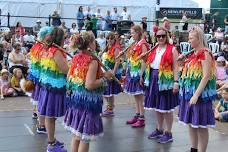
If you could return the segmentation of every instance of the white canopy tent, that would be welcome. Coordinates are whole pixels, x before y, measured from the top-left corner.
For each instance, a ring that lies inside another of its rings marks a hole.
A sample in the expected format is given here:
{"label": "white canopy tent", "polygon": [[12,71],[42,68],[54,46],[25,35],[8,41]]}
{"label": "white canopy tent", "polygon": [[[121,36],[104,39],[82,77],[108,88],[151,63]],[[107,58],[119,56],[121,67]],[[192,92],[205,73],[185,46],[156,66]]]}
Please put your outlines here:
{"label": "white canopy tent", "polygon": [[[106,14],[106,10],[112,10],[114,6],[118,8],[118,12],[121,13],[123,6],[127,6],[128,10],[132,16],[132,20],[141,20],[141,16],[147,16],[149,20],[154,20],[156,4],[156,0],[145,0],[141,1],[137,0],[112,0],[114,1],[106,0],[87,0],[85,1],[79,0],[25,0],[0,0],[0,8],[2,11],[2,15],[7,15],[8,11],[12,16],[24,16],[43,17],[47,17],[52,14],[54,10],[58,10],[62,18],[73,18],[65,20],[67,26],[70,27],[72,22],[76,22],[76,14],[80,5],[85,6],[90,6],[93,12],[95,13],[97,8],[101,8],[102,14]],[[198,7],[198,4],[190,0],[189,1],[183,0],[170,0],[168,1],[164,0],[160,0],[160,7]],[[15,26],[16,22],[20,20],[23,26],[29,27],[33,26],[38,18],[28,18],[10,17],[10,26]],[[7,17],[1,17],[2,23],[3,26],[7,26]],[[40,18],[43,26],[48,19],[49,18],[44,19]]]}

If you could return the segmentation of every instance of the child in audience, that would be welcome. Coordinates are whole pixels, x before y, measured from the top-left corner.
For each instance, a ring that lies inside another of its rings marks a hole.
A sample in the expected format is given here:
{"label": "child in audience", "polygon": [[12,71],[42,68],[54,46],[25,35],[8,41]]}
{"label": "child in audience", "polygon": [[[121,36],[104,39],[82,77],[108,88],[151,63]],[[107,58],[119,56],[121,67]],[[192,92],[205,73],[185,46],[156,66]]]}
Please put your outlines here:
{"label": "child in audience", "polygon": [[228,88],[224,88],[226,89],[222,90],[221,94],[222,98],[219,102],[215,109],[215,119],[225,122],[228,122]]}
{"label": "child in audience", "polygon": [[22,89],[20,85],[20,82],[22,79],[23,78],[22,71],[20,68],[15,68],[13,71],[13,77],[11,79],[11,84],[14,89],[15,90],[17,95],[25,95],[25,93]]}
{"label": "child in audience", "polygon": [[14,95],[15,92],[13,88],[12,88],[9,79],[10,81],[9,77],[9,73],[6,69],[2,69],[1,71],[0,86],[1,92],[0,90],[1,95],[1,99],[4,99],[4,96],[10,96]]}
{"label": "child in audience", "polygon": [[216,83],[220,86],[221,83],[228,78],[226,72],[226,62],[224,57],[223,56],[219,56],[216,61],[217,61],[216,64],[216,76],[217,80]]}

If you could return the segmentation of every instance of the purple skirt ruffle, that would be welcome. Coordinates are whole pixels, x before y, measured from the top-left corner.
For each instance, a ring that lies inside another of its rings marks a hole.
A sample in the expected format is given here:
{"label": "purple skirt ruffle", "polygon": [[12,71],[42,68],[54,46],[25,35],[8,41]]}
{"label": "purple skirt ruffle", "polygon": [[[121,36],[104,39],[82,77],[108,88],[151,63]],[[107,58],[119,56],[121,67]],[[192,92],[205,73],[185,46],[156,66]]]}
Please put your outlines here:
{"label": "purple skirt ruffle", "polygon": [[94,113],[87,110],[77,108],[73,107],[69,107],[71,108],[68,108],[65,115],[64,122],[65,128],[69,130],[74,134],[79,137],[80,137],[81,140],[88,142],[92,140],[94,140],[98,137],[103,135],[103,125],[100,113]]}
{"label": "purple skirt ruffle", "polygon": [[208,102],[198,100],[196,104],[191,106],[189,105],[189,101],[184,100],[184,98],[183,97],[180,101],[178,117],[180,123],[187,125],[187,124],[194,128],[206,128],[211,127],[211,128],[215,127],[215,123],[214,114],[213,108],[212,101],[206,101]]}
{"label": "purple skirt ruffle", "polygon": [[113,81],[108,81],[108,86],[105,91],[103,95],[103,96],[108,97],[112,97],[110,96],[116,95],[122,92],[122,90],[121,85],[116,82],[117,81],[111,80]]}
{"label": "purple skirt ruffle", "polygon": [[66,109],[66,101],[65,103],[66,96],[65,98],[66,93],[64,90],[62,91],[52,89],[54,90],[47,89],[45,86],[42,86],[40,89],[39,97],[38,102],[38,111],[40,115],[50,117],[57,118],[55,117],[60,117],[64,116]]}
{"label": "purple skirt ruffle", "polygon": [[124,92],[132,95],[137,95],[144,94],[144,89],[140,84],[140,78],[139,76],[134,78],[133,79],[130,75],[130,71],[128,70],[126,74],[126,77],[124,85]]}
{"label": "purple skirt ruffle", "polygon": [[32,93],[32,96],[31,96],[34,101],[38,101],[39,97],[40,89],[41,87],[39,83],[36,83],[35,86],[35,88]]}
{"label": "purple skirt ruffle", "polygon": [[178,92],[177,94],[173,94],[172,90],[159,91],[158,80],[158,70],[152,69],[151,70],[149,81],[150,82],[149,87],[148,86],[145,90],[145,94],[144,105],[145,109],[149,109],[147,110],[153,109],[156,111],[163,113],[172,112],[178,105]]}

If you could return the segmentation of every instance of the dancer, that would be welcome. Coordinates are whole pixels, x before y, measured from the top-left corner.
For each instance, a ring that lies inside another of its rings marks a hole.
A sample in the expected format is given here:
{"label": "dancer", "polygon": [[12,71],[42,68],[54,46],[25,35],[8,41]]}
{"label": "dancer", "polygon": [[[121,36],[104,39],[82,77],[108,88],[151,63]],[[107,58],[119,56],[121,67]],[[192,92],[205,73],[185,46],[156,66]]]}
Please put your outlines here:
{"label": "dancer", "polygon": [[131,28],[131,34],[132,36],[135,41],[135,45],[134,45],[129,49],[127,57],[128,57],[128,62],[125,82],[124,87],[124,92],[134,96],[136,104],[136,113],[134,117],[126,122],[127,124],[131,124],[134,128],[146,126],[145,125],[144,115],[143,100],[143,95],[144,93],[143,88],[140,84],[140,78],[143,74],[140,71],[142,64],[140,60],[136,60],[141,54],[147,52],[148,48],[149,50],[149,46],[147,43],[145,39],[143,39],[143,32],[142,28],[138,25],[136,25]]}
{"label": "dancer", "polygon": [[[173,112],[176,106],[178,106],[178,87],[179,89],[178,80],[178,63],[177,65],[178,52],[173,45],[170,44],[169,41],[168,31],[164,28],[160,27],[155,35],[157,39],[158,45],[147,57],[147,64],[148,66],[146,71],[145,80],[145,84],[146,88],[145,93],[145,109],[151,109],[155,110],[157,121],[156,130],[151,133],[148,137],[150,139],[158,139],[158,143],[165,143],[173,141],[172,132],[171,132],[173,121]],[[164,128],[163,124],[165,122],[166,126]]]}
{"label": "dancer", "polygon": [[[64,152],[67,150],[63,149],[63,143],[62,143],[55,139],[55,122],[58,117],[62,117],[65,113],[66,107],[65,99],[66,89],[66,79],[65,75],[68,71],[68,68],[65,54],[64,54],[57,48],[52,46],[41,53],[40,57],[40,67],[41,71],[39,80],[41,84],[41,88],[40,89],[38,103],[39,101],[38,107],[38,111],[41,116],[45,116],[45,125],[47,130],[48,136],[48,141],[47,152]],[[60,46],[63,44],[64,33],[61,28],[55,27],[50,34],[50,38],[47,43],[51,44],[54,43]]]}
{"label": "dancer", "polygon": [[[108,43],[106,48],[107,48],[106,52],[104,52],[102,56],[103,62],[104,65],[110,69],[111,69],[113,74],[119,79],[121,79],[122,71],[122,64],[120,63],[120,59],[115,59],[118,54],[119,54],[120,50],[120,45],[117,44],[115,38],[115,34],[112,32],[110,32],[107,37],[107,43]],[[116,82],[117,81],[112,80],[110,81],[108,81],[108,86],[103,95],[107,102],[107,106],[105,111],[103,112],[102,116],[114,116],[114,111],[113,113],[114,105],[114,95],[116,95],[123,91],[122,90],[121,85]]]}
{"label": "dancer", "polygon": [[183,71],[180,80],[180,87],[179,96],[180,102],[178,118],[179,116],[179,122],[185,124],[189,124],[189,132],[190,140],[192,148],[191,147],[191,152],[198,152],[198,148],[200,152],[206,152],[209,136],[208,127],[215,127],[215,122],[212,102],[216,97],[216,86],[215,65],[215,61],[211,53],[207,47],[207,43],[204,37],[204,34],[200,27],[194,27],[189,34],[189,42],[195,50],[195,52],[190,55],[185,62]]}
{"label": "dancer", "polygon": [[[40,74],[41,70],[40,63],[40,56],[45,49],[46,49],[44,45],[39,42],[36,42],[32,47],[30,50],[30,54],[29,52],[30,58],[29,71],[28,80],[29,80],[33,81],[35,85],[35,89],[33,90],[31,98],[31,102],[33,103],[34,107],[33,117],[36,117],[37,115],[36,113],[37,109],[39,94],[41,86],[41,85],[39,82]],[[50,34],[53,30],[53,28],[51,27],[46,26],[46,27],[41,28],[38,34],[38,40],[42,42],[47,43],[47,40],[50,39]],[[46,134],[45,121],[45,120],[44,116],[39,115],[39,112],[38,115],[38,119],[37,130],[36,130],[38,134]]]}
{"label": "dancer", "polygon": [[80,51],[77,55],[75,55],[72,61],[70,69],[68,73],[67,79],[68,81],[67,85],[68,93],[67,99],[68,107],[64,120],[65,127],[70,130],[73,134],[71,146],[71,152],[89,152],[89,142],[94,139],[103,134],[103,127],[102,120],[100,114],[102,111],[102,105],[103,101],[102,95],[107,85],[107,80],[111,80],[112,74],[109,70],[109,72],[102,73],[101,68],[99,64],[96,59],[91,56],[92,51],[95,51],[95,38],[92,32],[83,32],[77,35],[76,41],[76,45]]}

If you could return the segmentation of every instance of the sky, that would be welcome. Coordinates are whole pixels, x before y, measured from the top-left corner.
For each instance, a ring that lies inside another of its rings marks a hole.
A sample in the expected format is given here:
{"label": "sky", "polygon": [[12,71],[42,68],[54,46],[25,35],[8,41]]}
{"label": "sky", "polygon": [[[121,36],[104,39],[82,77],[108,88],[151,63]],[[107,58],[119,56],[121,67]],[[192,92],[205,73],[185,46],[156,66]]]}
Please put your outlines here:
{"label": "sky", "polygon": [[192,0],[198,3],[200,8],[210,8],[210,1],[212,0]]}

